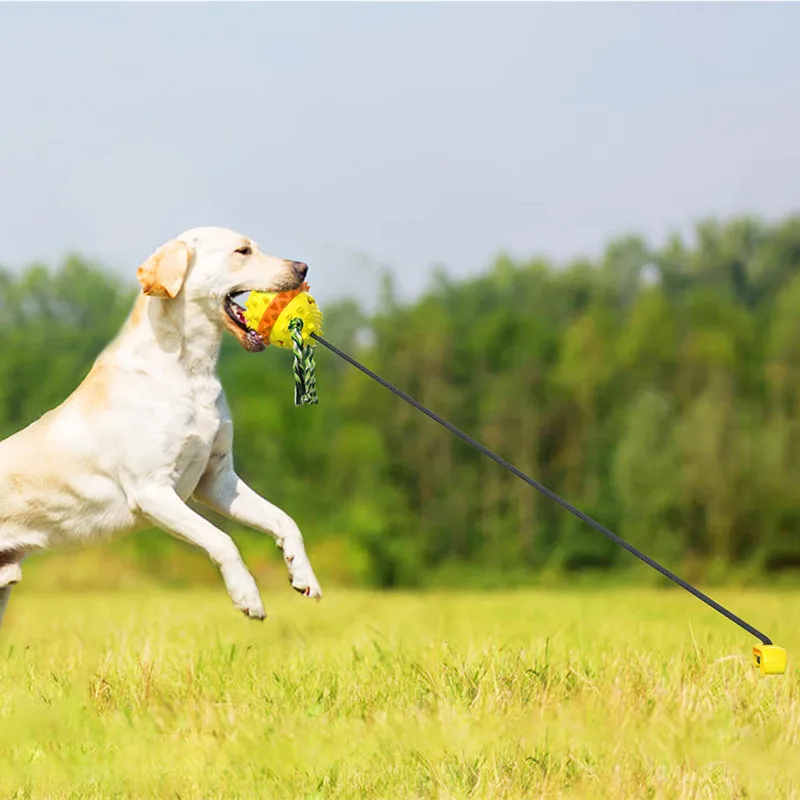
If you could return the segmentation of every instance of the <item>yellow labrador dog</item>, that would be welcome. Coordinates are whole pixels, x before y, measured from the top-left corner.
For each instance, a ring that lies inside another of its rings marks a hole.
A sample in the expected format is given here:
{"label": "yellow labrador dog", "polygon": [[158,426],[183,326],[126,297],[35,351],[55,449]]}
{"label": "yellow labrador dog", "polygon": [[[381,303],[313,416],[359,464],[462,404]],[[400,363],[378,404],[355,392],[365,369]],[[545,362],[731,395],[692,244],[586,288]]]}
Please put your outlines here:
{"label": "yellow labrador dog", "polygon": [[13,584],[22,580],[21,563],[26,554],[59,546],[108,539],[154,525],[203,549],[218,567],[233,603],[250,618],[261,620],[266,616],[258,588],[232,539],[185,503],[190,497],[240,523],[273,535],[283,554],[293,588],[311,598],[323,595],[307,556],[301,531],[287,514],[258,495],[235,473],[232,454],[233,424],[216,368],[222,336],[227,328],[247,351],[261,351],[265,346],[244,321],[236,299],[247,290],[282,291],[298,287],[307,275],[307,265],[265,255],[254,241],[225,228],[205,227],[187,231],[154,252],[136,273],[143,289],[119,334],[99,356],[88,376],[60,406],[0,443],[0,622]]}

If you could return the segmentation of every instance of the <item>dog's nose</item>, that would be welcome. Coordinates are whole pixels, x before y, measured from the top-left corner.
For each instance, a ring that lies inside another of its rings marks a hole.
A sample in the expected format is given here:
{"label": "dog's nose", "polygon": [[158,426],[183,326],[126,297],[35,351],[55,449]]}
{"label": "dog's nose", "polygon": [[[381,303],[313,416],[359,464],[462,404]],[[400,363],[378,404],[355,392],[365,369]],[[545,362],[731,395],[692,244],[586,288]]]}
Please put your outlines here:
{"label": "dog's nose", "polygon": [[300,280],[304,280],[308,272],[308,266],[305,262],[292,261],[291,264],[293,270]]}

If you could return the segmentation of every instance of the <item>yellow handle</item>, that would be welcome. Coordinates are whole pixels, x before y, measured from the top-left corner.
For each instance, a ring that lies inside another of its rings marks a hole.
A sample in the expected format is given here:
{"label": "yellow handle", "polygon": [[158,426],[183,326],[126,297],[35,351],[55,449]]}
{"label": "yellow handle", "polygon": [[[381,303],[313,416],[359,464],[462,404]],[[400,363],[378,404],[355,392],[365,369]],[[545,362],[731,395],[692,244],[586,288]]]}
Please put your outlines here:
{"label": "yellow handle", "polygon": [[768,675],[784,674],[786,669],[787,659],[787,654],[785,649],[774,645],[759,645],[753,647],[754,663],[760,670],[761,674]]}

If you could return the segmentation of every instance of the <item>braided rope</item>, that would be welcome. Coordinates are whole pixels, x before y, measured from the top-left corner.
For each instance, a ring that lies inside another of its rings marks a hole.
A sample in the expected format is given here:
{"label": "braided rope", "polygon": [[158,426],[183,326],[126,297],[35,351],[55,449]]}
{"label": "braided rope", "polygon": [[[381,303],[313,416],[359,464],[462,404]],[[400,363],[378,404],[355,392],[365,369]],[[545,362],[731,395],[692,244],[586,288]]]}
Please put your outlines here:
{"label": "braided rope", "polygon": [[293,371],[295,383],[294,401],[297,406],[318,403],[315,373],[315,362],[312,344],[304,345],[302,335],[303,321],[299,318],[293,318],[289,324],[289,328],[292,340],[293,360]]}
{"label": "braided rope", "polygon": [[305,391],[305,384],[303,366],[304,347],[301,332],[303,325],[302,319],[296,318],[290,321],[289,328],[292,340],[293,358],[293,370],[295,387],[294,396],[295,405],[299,406],[303,404],[303,398]]}
{"label": "braided rope", "polygon": [[305,402],[309,404],[318,404],[315,370],[314,348],[310,345],[306,345],[304,353],[304,364]]}

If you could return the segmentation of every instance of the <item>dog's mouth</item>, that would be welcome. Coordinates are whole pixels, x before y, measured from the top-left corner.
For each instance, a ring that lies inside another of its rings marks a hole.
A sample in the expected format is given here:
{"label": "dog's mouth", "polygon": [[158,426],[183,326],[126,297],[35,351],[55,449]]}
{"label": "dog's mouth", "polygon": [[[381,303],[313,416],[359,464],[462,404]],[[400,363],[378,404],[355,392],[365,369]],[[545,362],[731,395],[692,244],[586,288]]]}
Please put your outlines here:
{"label": "dog's mouth", "polygon": [[255,353],[264,350],[266,346],[256,330],[250,327],[247,322],[245,316],[246,302],[251,290],[237,290],[226,295],[224,301],[224,310],[238,333],[237,337],[245,349]]}

